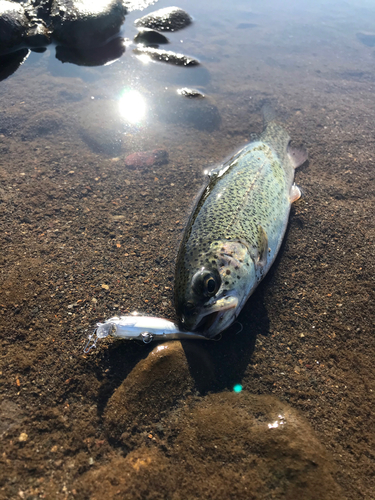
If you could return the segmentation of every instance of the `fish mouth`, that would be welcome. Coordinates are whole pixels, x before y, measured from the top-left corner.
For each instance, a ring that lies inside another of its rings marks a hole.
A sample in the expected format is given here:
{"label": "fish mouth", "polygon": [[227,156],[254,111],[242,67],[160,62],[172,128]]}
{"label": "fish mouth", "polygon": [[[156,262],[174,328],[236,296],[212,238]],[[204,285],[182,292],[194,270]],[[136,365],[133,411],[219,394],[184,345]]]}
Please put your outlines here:
{"label": "fish mouth", "polygon": [[217,318],[220,313],[219,311],[215,311],[217,312],[210,313],[205,316],[200,320],[195,329],[195,331],[203,334],[204,333],[211,328],[211,327],[215,322]]}
{"label": "fish mouth", "polygon": [[233,296],[231,297],[226,297],[217,301],[208,311],[204,311],[198,318],[195,327],[193,331],[202,334],[208,338],[212,338],[230,326],[231,323],[235,320],[236,316],[235,311],[238,305],[238,298]]}

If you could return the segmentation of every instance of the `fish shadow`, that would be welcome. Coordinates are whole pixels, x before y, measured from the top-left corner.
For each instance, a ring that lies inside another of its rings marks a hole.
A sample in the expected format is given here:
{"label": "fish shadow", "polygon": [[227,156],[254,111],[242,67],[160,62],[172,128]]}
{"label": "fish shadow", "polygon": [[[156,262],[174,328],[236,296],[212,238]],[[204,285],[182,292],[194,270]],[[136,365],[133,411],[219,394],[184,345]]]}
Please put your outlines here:
{"label": "fish shadow", "polygon": [[235,323],[225,331],[217,341],[213,340],[200,342],[181,341],[189,366],[190,372],[200,393],[215,392],[233,388],[233,386],[240,383],[250,362],[255,349],[256,339],[259,334],[267,335],[269,331],[269,319],[264,303],[264,293],[266,289],[266,284],[264,281],[258,288],[257,292],[248,300]]}

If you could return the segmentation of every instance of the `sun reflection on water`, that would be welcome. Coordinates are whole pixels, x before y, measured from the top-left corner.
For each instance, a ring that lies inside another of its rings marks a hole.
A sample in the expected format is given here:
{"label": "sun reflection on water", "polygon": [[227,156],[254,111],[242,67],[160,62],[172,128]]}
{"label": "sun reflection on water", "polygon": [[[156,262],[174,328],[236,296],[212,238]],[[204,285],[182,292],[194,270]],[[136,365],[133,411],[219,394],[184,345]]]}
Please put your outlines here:
{"label": "sun reflection on water", "polygon": [[142,121],[143,118],[145,117],[147,108],[145,99],[138,91],[134,90],[125,90],[119,100],[119,111],[122,118],[129,123],[136,124]]}

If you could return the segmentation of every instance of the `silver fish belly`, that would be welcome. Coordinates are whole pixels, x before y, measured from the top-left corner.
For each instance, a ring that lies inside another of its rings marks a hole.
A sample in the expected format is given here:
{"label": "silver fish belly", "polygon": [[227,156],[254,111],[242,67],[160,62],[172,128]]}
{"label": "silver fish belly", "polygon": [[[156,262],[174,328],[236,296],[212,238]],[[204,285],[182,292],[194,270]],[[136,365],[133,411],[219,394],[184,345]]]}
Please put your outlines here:
{"label": "silver fish belly", "polygon": [[249,144],[223,165],[212,171],[209,182],[193,211],[181,242],[176,265],[175,278],[175,306],[180,328],[212,337],[225,329],[235,320],[244,304],[271,266],[279,249],[287,226],[291,203],[300,197],[300,191],[294,183],[294,170],[308,158],[305,149],[290,148],[290,137],[284,128],[272,120],[266,127],[259,140]]}

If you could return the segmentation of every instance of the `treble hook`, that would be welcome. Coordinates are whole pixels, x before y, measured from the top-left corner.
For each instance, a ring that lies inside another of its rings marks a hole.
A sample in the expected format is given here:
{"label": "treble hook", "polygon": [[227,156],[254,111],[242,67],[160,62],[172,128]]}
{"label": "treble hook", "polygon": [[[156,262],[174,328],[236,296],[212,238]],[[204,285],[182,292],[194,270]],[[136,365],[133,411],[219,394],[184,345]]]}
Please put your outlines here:
{"label": "treble hook", "polygon": [[[97,342],[99,337],[97,336],[96,332],[97,330],[95,329],[94,333],[89,335],[88,337],[88,341],[83,350],[83,351],[86,355],[88,353],[93,349],[91,348],[96,348]],[[89,348],[90,343],[92,343],[92,344]]]}

